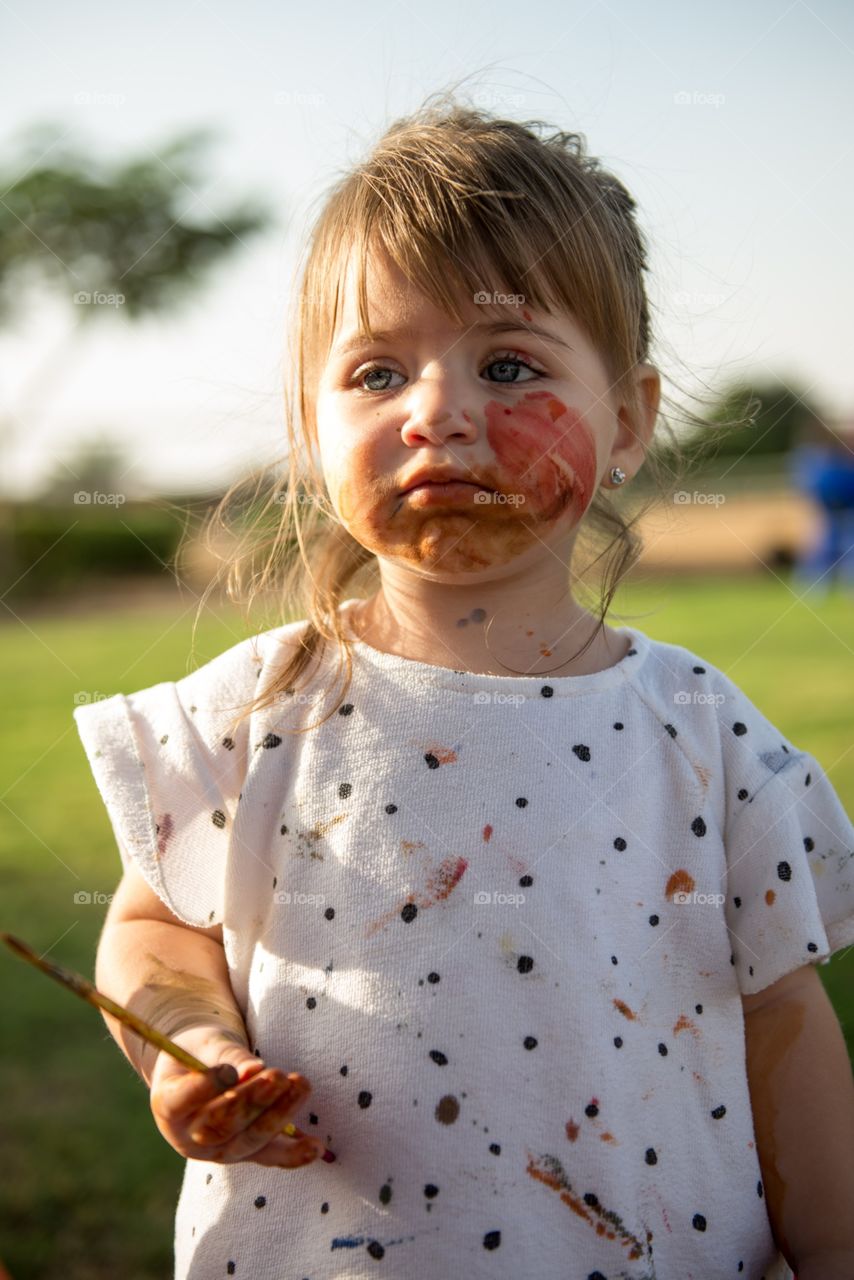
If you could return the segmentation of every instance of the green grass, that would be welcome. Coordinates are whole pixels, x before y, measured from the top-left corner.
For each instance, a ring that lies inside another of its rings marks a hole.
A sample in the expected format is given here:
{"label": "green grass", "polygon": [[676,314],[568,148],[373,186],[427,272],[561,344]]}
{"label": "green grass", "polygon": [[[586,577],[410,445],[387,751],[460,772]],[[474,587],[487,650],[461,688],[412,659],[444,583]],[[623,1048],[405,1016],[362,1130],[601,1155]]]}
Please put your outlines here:
{"label": "green grass", "polygon": [[[0,1207],[0,1254],[15,1280],[83,1280],[120,1276],[158,1280],[172,1273],[172,1222],[184,1163],[159,1136],[150,1117],[145,1089],[112,1042],[100,1016],[3,951],[0,1005],[5,1051],[0,1060],[2,1098],[3,1198]],[[121,873],[112,833],[71,718],[75,693],[131,692],[187,671],[192,614],[173,611],[14,620],[0,628],[3,762],[0,783],[0,859],[4,883],[2,925],[72,969],[91,975],[105,904],[76,905],[75,891],[110,894]],[[632,622],[654,638],[685,645],[728,673],[783,733],[822,762],[849,813],[854,813],[854,755],[851,751],[854,678],[850,641],[851,601],[838,596],[813,604],[799,603],[783,582],[764,578],[669,580],[631,584],[621,591],[611,623]],[[819,970],[854,1055],[854,949]],[[204,662],[249,633],[235,614],[208,615],[197,632],[197,663]]]}

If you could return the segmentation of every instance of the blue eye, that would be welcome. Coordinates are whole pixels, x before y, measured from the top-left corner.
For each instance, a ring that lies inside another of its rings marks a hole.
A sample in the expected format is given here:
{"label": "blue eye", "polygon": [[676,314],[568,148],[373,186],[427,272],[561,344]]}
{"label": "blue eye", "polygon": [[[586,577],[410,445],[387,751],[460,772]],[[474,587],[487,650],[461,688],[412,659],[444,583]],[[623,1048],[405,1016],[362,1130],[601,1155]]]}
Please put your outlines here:
{"label": "blue eye", "polygon": [[[523,367],[537,378],[545,376],[541,371],[537,370],[529,360],[516,352],[506,352],[504,353],[495,353],[482,368],[481,373],[497,366],[506,370]],[[380,393],[390,389],[389,385],[363,387],[364,380],[371,376],[395,374],[404,377],[397,371],[377,361],[361,368],[354,377],[353,384],[370,393]],[[518,377],[507,378],[499,377],[495,381],[509,385],[514,385],[519,381]],[[531,381],[526,377],[523,382]]]}

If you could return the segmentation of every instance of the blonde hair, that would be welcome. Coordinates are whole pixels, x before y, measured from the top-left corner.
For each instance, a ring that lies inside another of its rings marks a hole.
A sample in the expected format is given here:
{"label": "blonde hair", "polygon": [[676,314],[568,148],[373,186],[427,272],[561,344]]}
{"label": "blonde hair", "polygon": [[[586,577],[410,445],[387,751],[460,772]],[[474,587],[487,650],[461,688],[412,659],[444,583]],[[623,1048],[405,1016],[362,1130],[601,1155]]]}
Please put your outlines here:
{"label": "blonde hair", "polygon": [[[518,123],[460,103],[443,92],[388,128],[368,156],[332,188],[312,229],[288,331],[295,354],[284,396],[289,450],[285,466],[272,481],[268,466],[229,487],[204,528],[209,547],[225,528],[240,491],[254,484],[235,551],[225,564],[228,597],[246,603],[247,615],[261,594],[272,594],[280,622],[287,612],[307,620],[294,649],[263,693],[249,703],[236,722],[292,693],[314,657],[319,662],[328,643],[336,644],[343,686],[320,725],[333,714],[352,682],[352,650],[337,608],[348,593],[378,582],[378,560],[340,524],[315,463],[317,386],[337,329],[346,267],[355,254],[359,325],[371,335],[365,284],[366,259],[378,245],[423,294],[460,325],[457,297],[518,289],[535,309],[571,311],[597,349],[616,392],[632,401],[634,368],[650,358],[651,326],[644,274],[648,267],[645,240],[635,218],[636,203],[622,183],[587,152],[583,134],[559,131],[541,137],[542,122]],[[608,490],[597,490],[575,543],[597,552],[583,573],[602,560],[598,625],[581,653],[601,629],[618,584],[641,554],[642,541],[634,527],[650,502],[628,518]],[[658,482],[663,478],[653,454],[646,454]]]}

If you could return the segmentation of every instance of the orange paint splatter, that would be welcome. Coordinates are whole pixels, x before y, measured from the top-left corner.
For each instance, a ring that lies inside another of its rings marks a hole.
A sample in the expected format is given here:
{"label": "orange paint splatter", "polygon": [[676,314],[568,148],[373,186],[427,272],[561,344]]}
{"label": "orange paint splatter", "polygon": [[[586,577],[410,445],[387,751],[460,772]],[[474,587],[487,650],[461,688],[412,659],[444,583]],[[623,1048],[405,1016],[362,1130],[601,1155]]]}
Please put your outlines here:
{"label": "orange paint splatter", "polygon": [[418,848],[422,848],[426,847],[424,843],[419,841],[415,841],[401,840],[401,846],[404,853],[409,854],[414,850]]}
{"label": "orange paint splatter", "polygon": [[621,1014],[629,1020],[636,1020],[636,1015],[625,1002],[615,997],[613,1001],[614,1006],[618,1009]]}
{"label": "orange paint splatter", "polygon": [[676,893],[684,893],[689,894],[693,892],[695,887],[695,882],[691,875],[684,869],[678,869],[669,877],[665,890],[665,896],[672,899]]}
{"label": "orange paint splatter", "polygon": [[529,629],[530,630],[526,630],[526,635],[530,637],[534,635],[534,631]]}
{"label": "orange paint splatter", "polygon": [[605,1142],[613,1143],[619,1145],[613,1135],[609,1132],[606,1132],[599,1135],[600,1139]]}
{"label": "orange paint splatter", "polygon": [[532,315],[528,310],[523,308],[522,314],[525,320],[530,323],[532,322]]}
{"label": "orange paint splatter", "polygon": [[689,1019],[686,1015],[682,1014],[679,1017],[673,1027],[673,1034],[675,1035],[684,1030],[690,1030],[696,1039],[701,1037],[701,1033],[699,1029],[693,1021]]}
{"label": "orange paint splatter", "polygon": [[552,656],[552,650],[548,648],[544,645],[540,645],[540,652],[541,656],[546,657]]}
{"label": "orange paint splatter", "polygon": [[[620,1245],[628,1249],[627,1258],[634,1261],[644,1254],[644,1246],[626,1227],[617,1213],[602,1206],[598,1200],[586,1191],[584,1201],[575,1193],[559,1160],[551,1155],[539,1156],[539,1165],[534,1157],[529,1157],[526,1173],[558,1194],[561,1201],[582,1220],[592,1226],[598,1236],[611,1240],[619,1240]],[[647,1232],[647,1244],[652,1240],[652,1233]]]}
{"label": "orange paint splatter", "polygon": [[692,762],[695,771],[699,779],[704,790],[708,788],[709,781],[711,776],[711,770],[698,764]]}
{"label": "orange paint splatter", "polygon": [[773,905],[776,899],[776,892],[770,889],[766,891],[765,897],[765,901],[768,906]]}
{"label": "orange paint splatter", "polygon": [[459,882],[468,866],[468,861],[462,857],[451,857],[444,860],[435,874],[428,877],[426,887],[433,900],[423,902],[419,905],[428,906],[434,902],[447,898]]}
{"label": "orange paint splatter", "polygon": [[576,1142],[580,1129],[579,1125],[571,1119],[566,1122],[565,1128],[567,1137],[571,1142]]}
{"label": "orange paint splatter", "polygon": [[491,824],[486,824],[483,829],[483,838],[487,843],[490,839],[493,832],[493,828]]}
{"label": "orange paint splatter", "polygon": [[452,748],[434,745],[429,745],[425,754],[431,755],[441,764],[457,763],[457,756],[456,751]]}

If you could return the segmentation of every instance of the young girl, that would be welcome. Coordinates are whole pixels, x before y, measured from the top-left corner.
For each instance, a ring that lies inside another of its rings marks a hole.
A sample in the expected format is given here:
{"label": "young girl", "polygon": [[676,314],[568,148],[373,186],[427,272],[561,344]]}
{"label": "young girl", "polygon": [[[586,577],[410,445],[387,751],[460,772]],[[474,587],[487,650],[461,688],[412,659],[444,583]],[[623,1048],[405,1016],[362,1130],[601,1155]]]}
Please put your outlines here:
{"label": "young girl", "polygon": [[[645,249],[627,190],[586,152],[580,135],[551,135],[445,101],[398,122],[331,194],[315,226],[301,287],[288,486],[265,572],[267,582],[296,545],[280,600],[287,622],[241,642],[185,677],[78,708],[75,719],[119,843],[125,872],[99,944],[96,980],[223,1074],[195,1074],[108,1023],[147,1085],[158,1130],[187,1160],[175,1225],[175,1277],[348,1280],[363,1276],[561,1280],[756,1280],[854,1277],[854,1099],[845,1043],[814,966],[854,940],[854,830],[819,762],[786,739],[725,674],[695,652],[604,621],[611,594],[639,547],[617,499],[646,461],[660,405],[644,282]],[[578,535],[599,529],[611,540],[610,580],[598,615],[579,603]],[[369,595],[353,590],[363,570],[374,575]]]}

